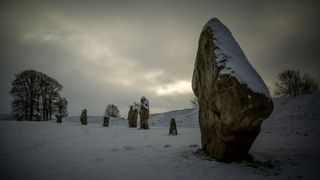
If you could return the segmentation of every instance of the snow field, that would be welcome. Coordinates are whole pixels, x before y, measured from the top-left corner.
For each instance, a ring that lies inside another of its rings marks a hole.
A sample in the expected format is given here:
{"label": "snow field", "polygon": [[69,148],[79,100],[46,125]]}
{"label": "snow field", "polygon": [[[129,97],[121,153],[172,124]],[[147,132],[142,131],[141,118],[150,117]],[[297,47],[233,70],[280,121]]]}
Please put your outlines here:
{"label": "snow field", "polygon": [[[140,130],[136,128],[128,128],[127,119],[110,119],[110,127],[102,127],[102,117],[89,117],[87,126],[80,125],[79,117],[68,117],[60,124],[53,121],[40,122],[28,121],[0,121],[0,179],[108,179],[187,179],[267,179],[320,179],[318,168],[320,164],[320,95],[308,95],[294,98],[280,98],[274,100],[275,108],[271,116],[263,122],[261,132],[254,143],[249,153],[252,157],[252,160],[229,164],[218,162],[203,154],[199,149],[201,144],[200,139],[200,130],[197,124],[197,110],[193,109],[180,110],[151,115],[149,122],[151,126],[150,130]],[[178,136],[168,136],[170,117],[175,117],[177,122]]]}

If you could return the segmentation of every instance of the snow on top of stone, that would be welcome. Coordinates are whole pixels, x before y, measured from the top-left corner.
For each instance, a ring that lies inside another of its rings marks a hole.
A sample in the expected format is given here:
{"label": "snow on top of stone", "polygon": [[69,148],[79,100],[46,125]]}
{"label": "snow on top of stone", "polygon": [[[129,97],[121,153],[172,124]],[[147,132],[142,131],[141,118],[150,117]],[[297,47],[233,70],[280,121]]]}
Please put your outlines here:
{"label": "snow on top of stone", "polygon": [[140,106],[140,103],[136,102],[135,101],[133,105],[131,105],[134,111],[135,110],[139,110]]}
{"label": "snow on top of stone", "polygon": [[241,84],[245,84],[254,92],[262,94],[271,99],[268,89],[263,81],[259,75],[252,66],[247,59],[244,53],[241,49],[239,45],[233,37],[229,29],[221,22],[217,18],[213,18],[204,26],[203,30],[207,29],[207,26],[211,28],[213,32],[213,40],[215,47],[214,51],[216,58],[218,67],[220,66],[225,67],[218,74],[228,74],[236,78]]}
{"label": "snow on top of stone", "polygon": [[145,109],[149,109],[149,102],[147,98],[143,96],[142,95],[141,102],[141,107],[142,105]]}

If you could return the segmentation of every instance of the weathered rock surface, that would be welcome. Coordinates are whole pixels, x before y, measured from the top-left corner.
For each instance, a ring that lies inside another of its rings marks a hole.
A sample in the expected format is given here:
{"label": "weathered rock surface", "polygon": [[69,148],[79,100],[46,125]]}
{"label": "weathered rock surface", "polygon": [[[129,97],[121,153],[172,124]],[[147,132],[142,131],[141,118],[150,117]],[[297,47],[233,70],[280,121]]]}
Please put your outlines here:
{"label": "weathered rock surface", "polygon": [[192,87],[194,94],[198,97],[199,109],[199,121],[201,132],[202,149],[209,154],[218,160],[227,162],[240,160],[246,156],[250,148],[260,131],[261,122],[270,115],[273,109],[273,103],[270,97],[268,89],[261,78],[250,64],[237,42],[236,42],[228,28],[217,19],[213,17],[204,27],[200,36],[193,74]]}
{"label": "weathered rock surface", "polygon": [[87,111],[88,110],[84,109],[81,114],[80,119],[80,121],[82,125],[87,125]]}
{"label": "weathered rock surface", "polygon": [[138,127],[137,126],[137,122],[138,114],[139,106],[141,106],[137,103],[134,103],[134,105],[131,105],[128,113],[128,121],[129,127],[134,128]]}
{"label": "weathered rock surface", "polygon": [[169,135],[178,135],[176,123],[175,118],[172,118],[170,122]]}
{"label": "weathered rock surface", "polygon": [[149,103],[148,99],[143,96],[141,99],[141,104],[139,113],[140,117],[140,128],[143,129],[149,129],[148,121],[149,117]]}

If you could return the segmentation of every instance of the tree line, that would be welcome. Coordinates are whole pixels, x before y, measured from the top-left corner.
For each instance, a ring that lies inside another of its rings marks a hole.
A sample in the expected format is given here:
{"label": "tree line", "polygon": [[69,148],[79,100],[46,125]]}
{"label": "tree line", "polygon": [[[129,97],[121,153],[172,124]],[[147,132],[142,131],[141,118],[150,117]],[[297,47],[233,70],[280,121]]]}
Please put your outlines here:
{"label": "tree line", "polygon": [[110,104],[106,107],[105,111],[105,115],[103,116],[108,117],[120,117],[120,112],[117,106],[113,104]]}
{"label": "tree line", "polygon": [[317,81],[308,74],[306,73],[302,75],[299,70],[286,70],[278,74],[278,80],[275,84],[275,95],[280,97],[293,96],[297,96],[306,94],[319,93],[319,85]]}
{"label": "tree line", "polygon": [[12,83],[12,88],[9,93],[13,96],[12,108],[12,112],[17,118],[29,120],[45,120],[52,119],[52,115],[55,113],[58,113],[63,116],[67,116],[67,106],[68,102],[65,98],[61,96],[61,92],[63,87],[57,80],[41,72],[38,72],[34,70],[25,70],[15,75],[15,79]]}

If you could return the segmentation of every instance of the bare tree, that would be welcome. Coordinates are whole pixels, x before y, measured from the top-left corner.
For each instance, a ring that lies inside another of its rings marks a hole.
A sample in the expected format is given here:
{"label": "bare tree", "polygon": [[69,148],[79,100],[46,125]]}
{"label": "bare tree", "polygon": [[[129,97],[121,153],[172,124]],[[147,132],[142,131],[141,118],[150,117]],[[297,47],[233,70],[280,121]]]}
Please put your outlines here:
{"label": "bare tree", "polygon": [[319,93],[319,83],[308,74],[304,74],[303,78],[302,79],[302,86],[301,88],[302,94],[308,94],[315,93]]}
{"label": "bare tree", "polygon": [[37,72],[33,70],[27,70],[16,75],[16,79],[12,82],[12,86],[13,86],[10,92],[10,94],[14,96],[14,100],[12,104],[12,109],[14,114],[17,114],[16,110],[20,109],[18,110],[24,109],[24,114],[26,119],[32,120],[34,113],[34,107],[36,99],[36,95],[37,95],[36,91],[38,79]]}
{"label": "bare tree", "polygon": [[62,86],[58,81],[52,78],[50,78],[48,79],[49,85],[47,90],[48,98],[48,113],[49,119],[52,119],[52,115],[56,110],[55,106],[54,105],[58,100],[60,97],[60,93],[63,87]]}
{"label": "bare tree", "polygon": [[[47,79],[48,79],[47,75],[43,74],[40,74],[41,79],[40,77],[39,91],[39,95],[41,98],[42,112],[42,116],[43,120],[49,119],[48,118],[48,102],[47,102],[49,97],[48,96],[48,91],[49,83]],[[40,100],[39,101],[40,103]]]}
{"label": "bare tree", "polygon": [[308,74],[304,74],[302,78],[298,70],[286,70],[278,74],[278,82],[275,83],[275,87],[276,87],[275,91],[275,95],[283,97],[288,96],[298,96],[300,95],[314,93],[319,92],[319,86],[317,82]]}
{"label": "bare tree", "polygon": [[119,117],[120,115],[120,114],[119,110],[117,106],[113,104],[109,104],[106,108],[105,113],[106,118],[107,116],[112,117]]}
{"label": "bare tree", "polygon": [[51,119],[51,115],[57,110],[54,104],[58,99],[60,97],[60,93],[62,89],[62,85],[56,80],[50,77],[43,73],[32,70],[25,70],[15,75],[15,79],[12,83],[12,88],[10,92],[14,99],[12,103],[12,110],[13,114],[21,116],[23,114],[25,118],[32,121],[36,114],[39,118],[42,112],[42,119],[45,120]]}
{"label": "bare tree", "polygon": [[197,97],[193,97],[193,98],[189,100],[189,101],[193,108],[199,108],[198,102],[198,98]]}

